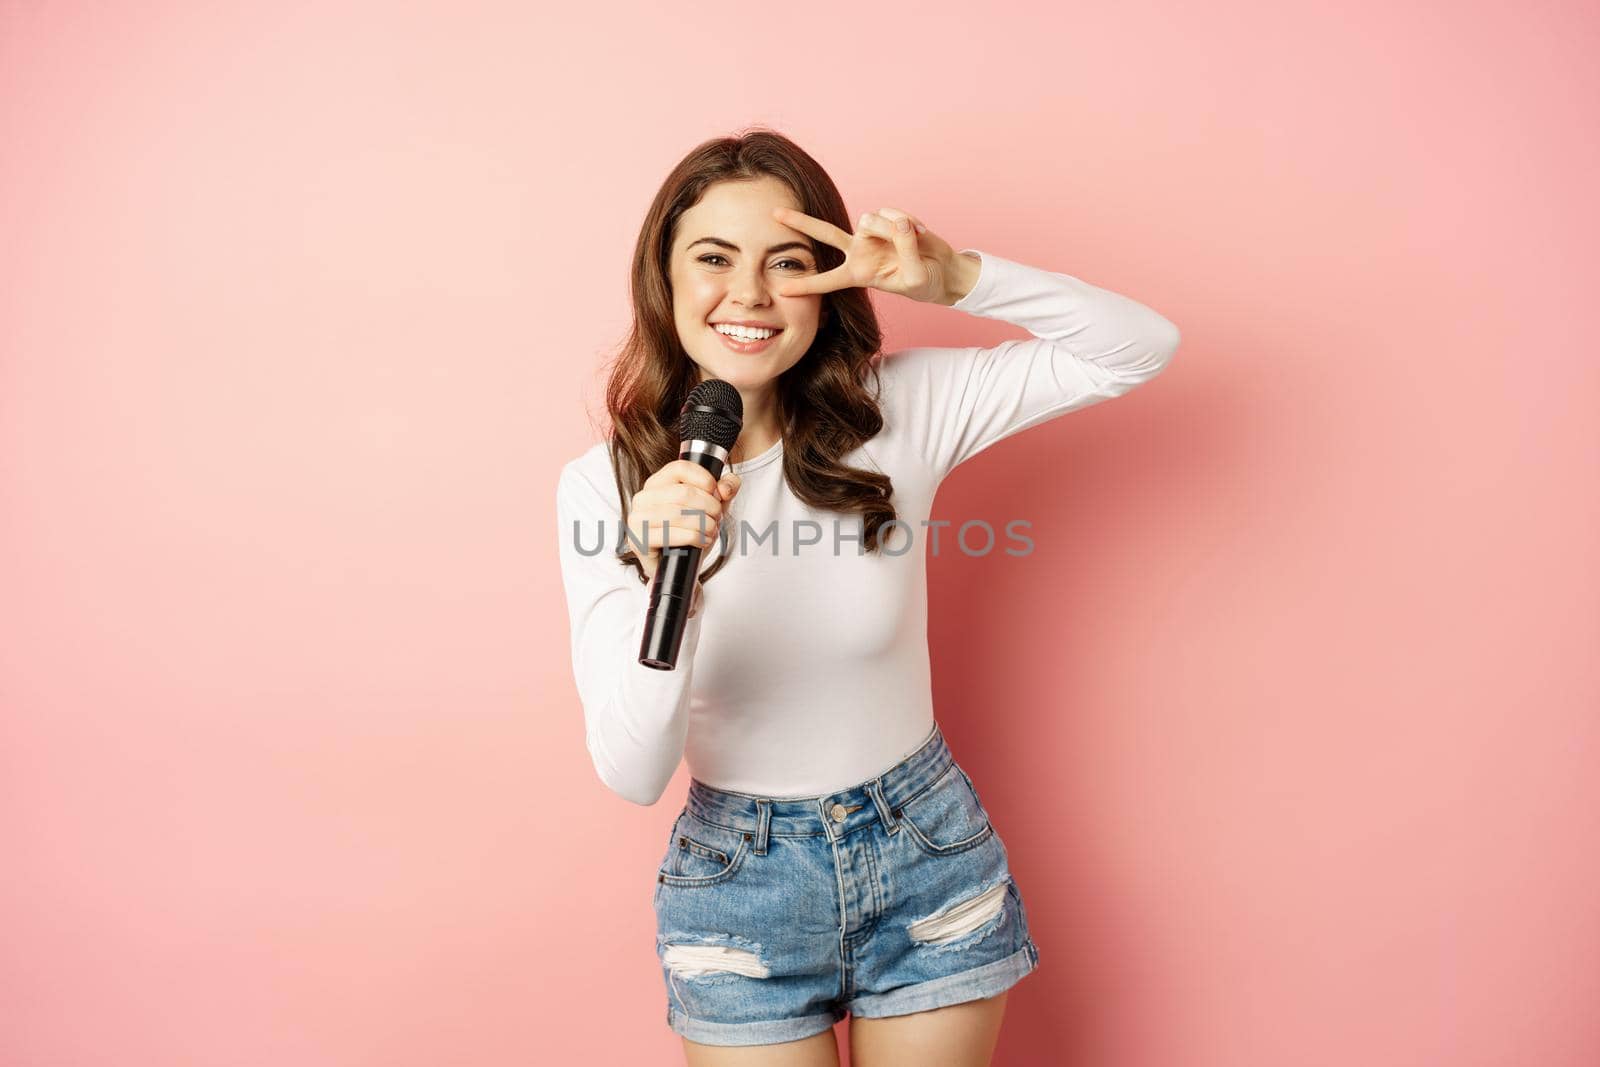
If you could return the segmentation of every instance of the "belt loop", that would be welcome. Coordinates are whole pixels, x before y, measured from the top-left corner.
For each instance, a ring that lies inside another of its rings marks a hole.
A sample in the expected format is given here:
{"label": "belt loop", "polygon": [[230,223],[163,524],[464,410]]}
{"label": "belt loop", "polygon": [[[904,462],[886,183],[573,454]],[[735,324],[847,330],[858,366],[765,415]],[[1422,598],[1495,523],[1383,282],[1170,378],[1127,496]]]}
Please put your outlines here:
{"label": "belt loop", "polygon": [[758,810],[754,849],[754,855],[765,855],[767,851],[768,838],[771,814],[771,801],[767,799],[757,799],[756,804]]}
{"label": "belt loop", "polygon": [[899,831],[898,821],[890,807],[884,794],[880,778],[875,778],[866,783],[866,788],[876,807],[880,818],[886,827],[886,832],[891,835]]}

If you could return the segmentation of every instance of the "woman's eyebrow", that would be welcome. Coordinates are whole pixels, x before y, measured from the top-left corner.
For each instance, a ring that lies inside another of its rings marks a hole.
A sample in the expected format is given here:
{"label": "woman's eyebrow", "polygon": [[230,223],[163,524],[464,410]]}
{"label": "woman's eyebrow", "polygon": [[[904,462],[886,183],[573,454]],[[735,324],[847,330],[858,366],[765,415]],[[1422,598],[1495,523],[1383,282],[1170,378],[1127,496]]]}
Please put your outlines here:
{"label": "woman's eyebrow", "polygon": [[[737,252],[741,251],[738,246],[726,240],[715,237],[702,237],[686,246],[686,250],[702,243],[708,243]],[[792,241],[772,246],[767,249],[767,254],[787,250],[796,249],[814,253],[812,246],[806,242]]]}

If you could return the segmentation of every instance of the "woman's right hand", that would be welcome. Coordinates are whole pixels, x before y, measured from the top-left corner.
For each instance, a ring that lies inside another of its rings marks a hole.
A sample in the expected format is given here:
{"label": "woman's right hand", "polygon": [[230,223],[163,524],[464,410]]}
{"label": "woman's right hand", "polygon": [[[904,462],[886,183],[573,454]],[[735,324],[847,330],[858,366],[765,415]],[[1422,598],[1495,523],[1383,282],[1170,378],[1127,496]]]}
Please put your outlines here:
{"label": "woman's right hand", "polygon": [[707,550],[717,539],[725,506],[731,502],[741,483],[740,475],[726,470],[719,482],[701,465],[682,459],[669,462],[647,478],[631,501],[628,522],[630,540],[626,543],[633,548],[648,579],[653,581],[659,562],[661,548],[667,545],[695,545]]}

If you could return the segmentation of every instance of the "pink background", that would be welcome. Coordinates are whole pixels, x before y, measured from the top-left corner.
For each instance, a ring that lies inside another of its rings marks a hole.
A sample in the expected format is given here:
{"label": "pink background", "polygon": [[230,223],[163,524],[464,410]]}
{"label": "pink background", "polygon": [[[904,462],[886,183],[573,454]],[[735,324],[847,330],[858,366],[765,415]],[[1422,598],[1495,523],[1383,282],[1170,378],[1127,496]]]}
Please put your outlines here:
{"label": "pink background", "polygon": [[[628,254],[647,201],[669,167],[698,141],[760,122],[784,130],[829,167],[854,213],[890,205],[918,214],[945,238],[1128,292],[1181,326],[1181,352],[1155,384],[1000,444],[946,482],[937,517],[1030,518],[1035,555],[931,560],[936,697],[942,723],[1009,843],[1042,965],[1013,991],[997,1063],[1212,1067],[1590,1065],[1600,1058],[1600,729],[1596,373],[1596,16],[1588,5],[1410,4],[574,5],[548,18],[522,4],[50,4],[6,0],[0,10],[0,1056],[5,1065],[382,1065],[678,1062],[653,948],[652,877],[688,777],[647,810],[610,795],[590,768],[567,652],[552,500],[558,466],[597,439],[602,361],[625,331]],[[879,294],[891,346],[998,342],[1016,329]]]}

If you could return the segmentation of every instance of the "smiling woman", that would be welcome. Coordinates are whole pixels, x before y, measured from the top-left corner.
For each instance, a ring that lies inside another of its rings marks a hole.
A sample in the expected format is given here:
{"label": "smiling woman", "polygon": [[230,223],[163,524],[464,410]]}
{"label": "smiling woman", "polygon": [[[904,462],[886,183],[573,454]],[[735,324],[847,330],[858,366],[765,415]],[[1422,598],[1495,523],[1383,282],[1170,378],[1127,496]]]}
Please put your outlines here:
{"label": "smiling woman", "polygon": [[[616,361],[605,399],[612,427],[609,466],[621,504],[617,529],[633,528],[634,500],[650,477],[678,459],[677,408],[698,381],[719,377],[737,388],[744,404],[743,429],[730,457],[733,468],[783,442],[785,477],[797,497],[811,506],[860,517],[873,552],[880,529],[896,517],[890,478],[875,469],[842,461],[884,427],[873,389],[882,333],[870,302],[861,288],[788,296],[784,284],[838,267],[846,261],[845,251],[788,225],[778,216],[785,209],[848,226],[844,201],[823,168],[793,142],[774,132],[760,130],[740,139],[708,142],[686,156],[668,175],[645,217],[633,257],[635,324]],[[652,516],[651,530],[668,521],[668,543],[692,543],[698,522],[673,526],[675,512]],[[653,577],[655,552],[642,557],[626,545],[618,558],[634,568],[641,584]],[[728,564],[719,558],[700,578],[707,583]],[[763,328],[778,331],[764,338],[748,331]],[[705,510],[711,510],[717,493],[709,492]],[[727,324],[747,327],[730,336]]]}
{"label": "smiling woman", "polygon": [[[951,1063],[984,1064],[994,1046],[1008,989],[1039,964],[1000,828],[934,721],[927,637],[926,549],[906,551],[894,527],[927,525],[938,484],[961,463],[1012,434],[1129,391],[1162,371],[1178,345],[1177,327],[1147,306],[1074,277],[951,245],[912,214],[889,206],[862,215],[853,231],[840,193],[816,161],[779,133],[760,131],[701,144],[674,168],[650,205],[634,254],[634,327],[608,383],[609,437],[563,467],[556,492],[562,570],[587,747],[600,780],[635,804],[655,804],[685,758],[691,782],[656,875],[657,952],[667,992],[667,1018],[693,1064],[717,1062],[709,1045],[785,1045],[789,1064],[837,1063],[830,1028],[849,1012],[854,1063],[863,1067],[922,1060],[914,1050],[938,1045]],[[887,357],[866,288],[1012,323],[1032,336],[988,347],[912,348]],[[674,671],[653,670],[637,661],[652,576],[663,544],[697,544],[708,550]],[[677,416],[690,390],[708,378],[731,383],[743,402],[743,426],[722,481],[678,456]],[[769,555],[727,549],[728,530],[836,530]],[[613,553],[592,551],[595,527],[626,535]]]}
{"label": "smiling woman", "polygon": [[776,207],[799,208],[795,194],[779,179],[763,176],[746,181],[723,181],[712,186],[679,219],[669,262],[675,326],[700,379],[720,378],[736,386],[744,403],[744,429],[732,457],[734,462],[761,452],[782,435],[776,381],[804,356],[818,333],[822,301],[820,296],[783,297],[775,293],[777,281],[816,271],[817,253],[809,240],[799,239],[772,216]]}

